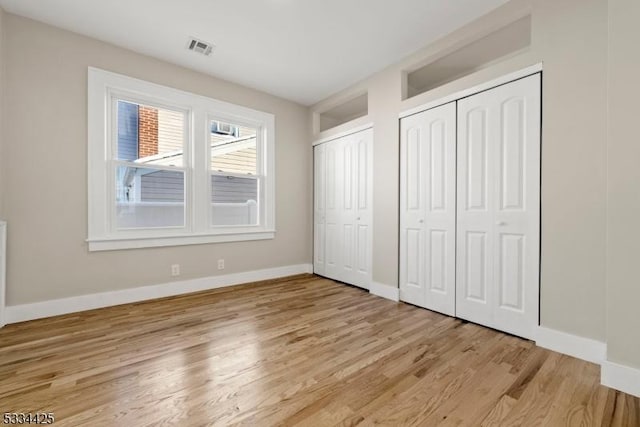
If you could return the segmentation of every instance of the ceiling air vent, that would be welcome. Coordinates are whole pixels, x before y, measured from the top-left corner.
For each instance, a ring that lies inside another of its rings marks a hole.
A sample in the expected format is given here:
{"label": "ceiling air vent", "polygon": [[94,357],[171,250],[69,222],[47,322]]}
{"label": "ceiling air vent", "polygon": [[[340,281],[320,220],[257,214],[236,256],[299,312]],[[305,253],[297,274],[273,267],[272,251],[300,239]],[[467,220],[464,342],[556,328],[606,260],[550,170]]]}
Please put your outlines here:
{"label": "ceiling air vent", "polygon": [[191,37],[187,46],[188,49],[195,52],[200,53],[206,56],[209,56],[215,46],[211,43],[210,43]]}

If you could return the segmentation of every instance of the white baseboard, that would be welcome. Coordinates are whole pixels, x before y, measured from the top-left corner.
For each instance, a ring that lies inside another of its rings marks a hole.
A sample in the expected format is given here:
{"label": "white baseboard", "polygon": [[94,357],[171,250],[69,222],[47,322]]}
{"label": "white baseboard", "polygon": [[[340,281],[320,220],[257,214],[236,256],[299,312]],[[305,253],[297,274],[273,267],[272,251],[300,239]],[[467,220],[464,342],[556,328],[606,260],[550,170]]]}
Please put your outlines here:
{"label": "white baseboard", "polygon": [[370,289],[369,287],[369,292],[374,295],[384,298],[397,302],[399,301],[399,289],[395,287],[390,286],[375,282],[371,282]]}
{"label": "white baseboard", "polygon": [[630,367],[611,362],[607,360],[603,362],[601,369],[601,384],[613,388],[628,394],[640,397],[640,369]]}
{"label": "white baseboard", "polygon": [[8,324],[106,307],[172,296],[265,280],[312,272],[312,264],[300,264],[218,276],[214,276],[147,286],[66,298],[6,307],[4,320]]}
{"label": "white baseboard", "polygon": [[6,241],[7,223],[0,220],[0,328],[6,324],[5,302],[6,288]]}
{"label": "white baseboard", "polygon": [[535,337],[536,345],[564,354],[594,363],[601,364],[606,360],[606,344],[602,342],[543,327],[538,327],[535,333]]}

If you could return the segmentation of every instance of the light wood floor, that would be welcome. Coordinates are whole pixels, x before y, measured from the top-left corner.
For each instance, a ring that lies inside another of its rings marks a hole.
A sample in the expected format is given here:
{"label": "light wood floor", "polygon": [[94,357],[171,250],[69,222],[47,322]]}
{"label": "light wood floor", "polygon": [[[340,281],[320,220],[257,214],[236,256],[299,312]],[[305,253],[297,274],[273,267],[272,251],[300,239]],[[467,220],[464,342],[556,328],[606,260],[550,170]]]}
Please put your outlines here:
{"label": "light wood floor", "polygon": [[640,400],[599,385],[598,366],[536,347],[534,343],[418,308],[381,299],[354,288],[309,275],[285,279],[11,325],[0,330],[0,412],[55,412],[56,425],[156,426],[167,425],[193,426],[242,424],[254,426],[283,425],[355,425],[582,426],[640,426]]}

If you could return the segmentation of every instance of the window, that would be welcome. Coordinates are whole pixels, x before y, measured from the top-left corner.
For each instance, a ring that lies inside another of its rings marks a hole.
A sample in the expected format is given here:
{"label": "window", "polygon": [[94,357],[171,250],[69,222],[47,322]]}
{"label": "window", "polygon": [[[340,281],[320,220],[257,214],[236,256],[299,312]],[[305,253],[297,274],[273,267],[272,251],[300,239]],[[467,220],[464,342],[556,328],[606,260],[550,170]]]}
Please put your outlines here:
{"label": "window", "polygon": [[116,128],[113,155],[113,170],[115,181],[115,230],[173,227],[185,227],[185,167],[184,156],[187,137],[187,112],[130,101],[119,95],[110,100],[115,111],[116,122],[112,125]]}
{"label": "window", "polygon": [[210,174],[212,211],[211,222],[212,226],[225,225],[254,225],[258,223],[258,206],[260,183],[264,180],[263,176],[258,175],[257,129],[243,126],[238,126],[211,120],[218,130],[227,128],[230,132],[212,132],[210,140]]}
{"label": "window", "polygon": [[274,124],[273,115],[89,67],[89,147],[89,250],[105,250],[274,238],[275,233]]}

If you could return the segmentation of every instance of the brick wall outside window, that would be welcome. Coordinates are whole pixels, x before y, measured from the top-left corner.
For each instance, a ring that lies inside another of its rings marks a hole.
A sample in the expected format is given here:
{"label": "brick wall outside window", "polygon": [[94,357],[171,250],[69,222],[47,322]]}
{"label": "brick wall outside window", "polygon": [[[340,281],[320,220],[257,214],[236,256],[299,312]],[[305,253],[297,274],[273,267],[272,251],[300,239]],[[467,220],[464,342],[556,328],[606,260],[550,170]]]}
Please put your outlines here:
{"label": "brick wall outside window", "polygon": [[139,132],[138,155],[139,158],[158,154],[158,110],[154,108],[139,106]]}

